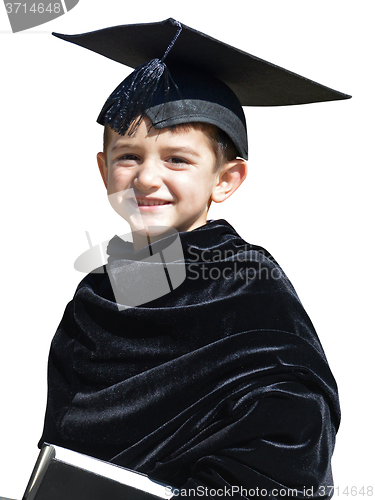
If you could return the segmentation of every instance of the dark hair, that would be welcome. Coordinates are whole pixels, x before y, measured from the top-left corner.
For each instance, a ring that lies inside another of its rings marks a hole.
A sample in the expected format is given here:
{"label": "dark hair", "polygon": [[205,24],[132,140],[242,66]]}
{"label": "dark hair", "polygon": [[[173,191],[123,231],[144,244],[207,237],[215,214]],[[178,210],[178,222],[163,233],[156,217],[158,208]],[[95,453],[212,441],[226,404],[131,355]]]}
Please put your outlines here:
{"label": "dark hair", "polygon": [[[238,151],[233,142],[225,132],[213,124],[201,122],[192,122],[190,123],[184,123],[171,126],[168,129],[177,133],[180,131],[188,131],[191,129],[199,130],[206,133],[210,141],[212,149],[216,158],[215,171],[218,171],[225,163],[234,159],[238,156]],[[103,151],[106,158],[107,153],[107,148],[109,141],[109,133],[111,129],[108,124],[104,126],[103,145]]]}

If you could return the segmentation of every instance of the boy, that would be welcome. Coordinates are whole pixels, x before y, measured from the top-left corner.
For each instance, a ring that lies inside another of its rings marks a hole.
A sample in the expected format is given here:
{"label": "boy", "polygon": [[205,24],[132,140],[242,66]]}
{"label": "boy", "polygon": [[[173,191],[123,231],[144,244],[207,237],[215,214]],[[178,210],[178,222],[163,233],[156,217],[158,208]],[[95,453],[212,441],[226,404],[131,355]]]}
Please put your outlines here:
{"label": "boy", "polygon": [[[241,104],[274,105],[348,98],[340,94],[215,41],[172,20],[161,23],[117,27],[83,35],[60,37],[132,66],[141,65],[110,95],[97,120],[105,126],[104,151],[98,154],[99,169],[112,204],[129,223],[133,234],[133,246],[115,237],[108,245],[108,265],[88,275],[79,285],[73,300],[69,303],[52,344],[49,365],[49,393],[44,432],[40,444],[46,441],[87,453],[142,472],[180,488],[180,496],[306,496],[329,497],[332,490],[331,457],[340,417],[336,385],[316,333],[290,282],[269,253],[244,242],[226,221],[206,221],[210,202],[223,202],[240,186],[246,176],[247,143],[246,126]],[[133,287],[142,282],[145,292],[165,273],[170,288],[159,292],[153,300],[132,300]],[[184,255],[168,252],[178,238]],[[182,269],[187,276],[175,284],[173,280]],[[155,51],[164,54],[163,59],[153,59]]]}

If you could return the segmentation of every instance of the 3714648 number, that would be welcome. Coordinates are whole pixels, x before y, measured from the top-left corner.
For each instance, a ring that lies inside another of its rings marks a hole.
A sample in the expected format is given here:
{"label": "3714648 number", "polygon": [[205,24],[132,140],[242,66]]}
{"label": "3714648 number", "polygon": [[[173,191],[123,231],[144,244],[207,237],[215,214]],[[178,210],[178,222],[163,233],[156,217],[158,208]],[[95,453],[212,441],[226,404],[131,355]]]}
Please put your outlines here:
{"label": "3714648 number", "polygon": [[11,2],[5,3],[7,14],[18,14],[30,12],[37,14],[41,14],[46,12],[52,14],[52,13],[56,14],[60,13],[62,8],[60,3],[50,3],[46,4],[42,2],[36,3],[31,4],[33,5],[28,5],[25,3]]}

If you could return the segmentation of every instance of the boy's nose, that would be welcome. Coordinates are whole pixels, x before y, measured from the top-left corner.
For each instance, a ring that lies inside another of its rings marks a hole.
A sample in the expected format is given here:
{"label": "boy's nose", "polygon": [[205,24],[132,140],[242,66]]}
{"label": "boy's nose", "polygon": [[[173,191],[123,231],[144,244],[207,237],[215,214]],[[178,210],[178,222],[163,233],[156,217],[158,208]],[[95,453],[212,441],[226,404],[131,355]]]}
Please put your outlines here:
{"label": "boy's nose", "polygon": [[137,170],[136,175],[134,182],[135,186],[144,191],[148,191],[154,189],[159,188],[162,182],[160,172],[158,167],[154,161],[149,160],[142,163]]}

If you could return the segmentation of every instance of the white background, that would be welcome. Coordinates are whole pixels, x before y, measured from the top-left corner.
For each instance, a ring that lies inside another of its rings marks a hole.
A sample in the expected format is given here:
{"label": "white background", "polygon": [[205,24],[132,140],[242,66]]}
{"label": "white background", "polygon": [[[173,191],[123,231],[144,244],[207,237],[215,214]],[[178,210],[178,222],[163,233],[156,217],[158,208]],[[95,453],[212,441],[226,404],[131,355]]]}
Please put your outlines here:
{"label": "white background", "polygon": [[225,217],[247,241],[268,248],[289,276],[316,327],[339,386],[343,415],[333,462],[335,483],[342,498],[346,487],[374,486],[373,463],[373,425],[374,247],[373,234],[374,102],[374,49],[372,1],[331,0],[234,0],[223,2],[162,0],[133,2],[121,0],[81,0],[73,10],[53,22],[13,35],[4,8],[0,4],[1,86],[1,304],[0,367],[1,398],[0,429],[0,495],[21,498],[38,451],[36,445],[42,431],[46,397],[46,366],[50,341],[81,276],[72,266],[76,257],[88,248],[85,231],[89,231],[94,245],[112,235],[113,231],[129,231],[110,207],[96,166],[95,155],[101,149],[102,128],[94,122],[107,96],[128,73],[128,68],[50,36],[49,32],[79,33],[117,24],[160,21],[170,17],[253,54],[340,91],[353,95],[352,100],[281,108],[254,108],[246,110],[250,145],[249,175],[243,186],[226,203],[212,207],[211,218]]}

